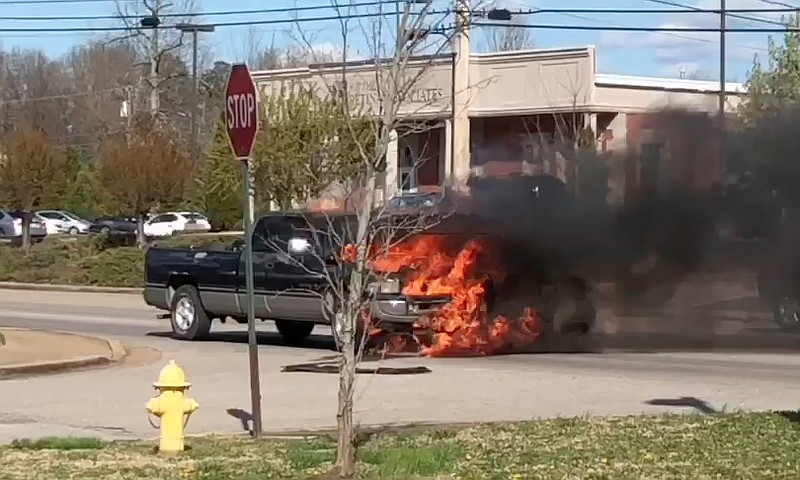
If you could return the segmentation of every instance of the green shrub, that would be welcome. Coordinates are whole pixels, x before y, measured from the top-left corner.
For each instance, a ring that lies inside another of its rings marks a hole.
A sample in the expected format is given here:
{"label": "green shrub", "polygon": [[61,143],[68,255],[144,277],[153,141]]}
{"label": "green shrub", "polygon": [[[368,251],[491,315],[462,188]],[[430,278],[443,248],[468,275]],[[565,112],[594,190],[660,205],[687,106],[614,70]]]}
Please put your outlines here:
{"label": "green shrub", "polygon": [[[145,250],[134,246],[136,240],[131,236],[98,235],[96,236],[64,239],[50,238],[33,246],[27,255],[21,249],[8,246],[0,246],[0,281],[119,287],[142,287],[144,282],[144,262]],[[188,235],[173,237],[156,241],[151,244],[163,247],[186,248],[191,246],[202,248],[214,245],[229,245],[238,237],[221,235],[195,236]]]}
{"label": "green shrub", "polygon": [[133,247],[110,248],[103,237],[91,237],[68,241],[50,239],[33,246],[27,255],[19,249],[8,247],[0,247],[0,281],[8,281],[30,283],[41,283],[129,287],[139,287],[143,285],[144,269],[144,250]]}

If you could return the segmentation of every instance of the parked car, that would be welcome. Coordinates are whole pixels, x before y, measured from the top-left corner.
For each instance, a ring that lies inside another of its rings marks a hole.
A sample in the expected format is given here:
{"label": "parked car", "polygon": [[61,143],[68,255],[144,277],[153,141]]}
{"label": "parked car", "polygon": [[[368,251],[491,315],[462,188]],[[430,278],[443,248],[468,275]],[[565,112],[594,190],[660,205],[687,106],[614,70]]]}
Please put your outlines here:
{"label": "parked car", "polygon": [[136,218],[124,216],[103,216],[95,219],[88,228],[88,233],[121,234],[135,234],[137,227],[137,223]]}
{"label": "parked car", "polygon": [[75,235],[87,233],[91,224],[89,221],[85,220],[74,214],[69,212],[57,210],[43,210],[35,212],[38,216],[42,217],[46,227],[48,235],[54,234],[67,233],[71,235]]}
{"label": "parked car", "polygon": [[47,236],[47,232],[46,227],[42,218],[32,212],[14,211],[10,211],[0,210],[0,236],[8,238],[21,238],[22,234],[22,224],[24,215],[31,215],[30,233],[32,240],[39,241]]}
{"label": "parked car", "polygon": [[207,232],[211,230],[211,226],[210,222],[206,216],[195,212],[168,212],[163,214],[155,215],[144,223],[144,232],[147,237],[163,237],[170,236],[181,233]]}

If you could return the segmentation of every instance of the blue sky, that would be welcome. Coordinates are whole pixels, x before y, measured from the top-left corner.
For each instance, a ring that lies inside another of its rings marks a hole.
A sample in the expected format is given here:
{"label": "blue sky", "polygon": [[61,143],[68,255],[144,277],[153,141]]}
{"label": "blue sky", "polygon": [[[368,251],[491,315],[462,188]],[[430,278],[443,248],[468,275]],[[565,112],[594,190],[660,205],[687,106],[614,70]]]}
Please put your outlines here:
{"label": "blue sky", "polygon": [[[567,31],[534,29],[534,38],[538,47],[551,48],[592,44],[597,46],[599,69],[604,73],[678,77],[681,71],[716,77],[718,73],[719,34],[715,33],[683,33]],[[115,0],[87,0],[85,4],[67,0],[61,3],[33,4],[8,4],[12,1],[22,2],[26,0],[0,0],[0,45],[6,49],[14,47],[41,48],[51,55],[61,55],[75,45],[102,34],[72,33],[20,33],[7,31],[14,28],[46,28],[99,27],[119,25],[117,20],[95,18],[91,20],[11,20],[6,17],[112,16],[116,13]],[[718,27],[717,15],[692,13],[674,14],[594,14],[540,14],[519,16],[513,21],[540,24],[561,24],[601,26],[639,26]],[[285,32],[294,28],[290,23],[281,25],[221,27],[206,40],[206,46],[213,49],[213,58],[230,61],[243,59],[255,38],[265,47],[275,38],[276,43],[285,44],[294,41]],[[730,81],[743,81],[755,53],[766,54],[767,34],[731,33],[728,38],[728,75]],[[645,0],[495,0],[499,6],[510,8],[658,8],[671,8]],[[330,0],[194,0],[194,11],[213,12],[240,10],[274,9],[298,6],[330,5]],[[313,43],[330,47],[342,44],[338,22],[303,23],[303,30]],[[287,13],[259,13],[246,15],[206,16],[196,20],[211,23],[292,19]],[[727,0],[728,9],[757,8],[778,8],[775,3],[800,7],[800,0]],[[729,19],[729,26],[741,28],[777,27],[766,22],[780,20],[781,13],[745,14],[768,21],[756,22],[739,19]],[[369,51],[363,30],[355,27],[350,37],[356,51],[361,54]],[[719,0],[671,0],[676,3],[707,9],[718,8]],[[322,17],[336,13],[331,8],[304,13],[304,17]],[[435,6],[443,8],[452,5],[452,0],[435,0]],[[485,33],[478,31],[473,34],[477,46],[485,39]],[[117,2],[134,6],[143,0],[117,0]],[[340,4],[369,0],[339,0]],[[364,28],[374,19],[362,20]],[[192,0],[170,0],[176,4]],[[472,0],[485,5],[488,0]]]}

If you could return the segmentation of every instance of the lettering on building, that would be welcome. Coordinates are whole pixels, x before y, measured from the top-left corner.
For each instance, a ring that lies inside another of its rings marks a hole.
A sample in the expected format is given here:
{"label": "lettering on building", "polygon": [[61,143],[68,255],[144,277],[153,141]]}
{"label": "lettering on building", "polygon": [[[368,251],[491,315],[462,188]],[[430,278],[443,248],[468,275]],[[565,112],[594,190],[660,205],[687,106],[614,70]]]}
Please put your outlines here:
{"label": "lettering on building", "polygon": [[[346,82],[341,80],[333,83],[331,93],[336,96],[341,96],[346,92],[350,102],[358,103],[363,105],[377,101],[380,97],[378,90],[366,82]],[[406,102],[413,103],[431,104],[445,98],[444,90],[440,88],[421,87],[410,89],[406,94]]]}
{"label": "lettering on building", "polygon": [[423,103],[427,104],[435,102],[443,98],[444,96],[442,89],[436,88],[417,88],[410,91],[408,95],[408,101],[415,103]]}

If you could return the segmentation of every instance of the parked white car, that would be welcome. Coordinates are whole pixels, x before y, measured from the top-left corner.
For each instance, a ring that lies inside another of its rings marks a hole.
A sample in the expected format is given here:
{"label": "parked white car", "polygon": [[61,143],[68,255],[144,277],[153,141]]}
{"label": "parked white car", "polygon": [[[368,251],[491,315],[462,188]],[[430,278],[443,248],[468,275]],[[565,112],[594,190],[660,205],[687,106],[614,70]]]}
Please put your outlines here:
{"label": "parked white car", "polygon": [[85,220],[70,212],[57,210],[42,210],[35,213],[42,218],[45,224],[48,235],[55,234],[68,233],[71,235],[75,235],[87,233],[91,224],[89,221]]}
{"label": "parked white car", "polygon": [[[0,237],[13,238],[22,236],[22,219],[23,212],[19,211],[10,211],[0,210]],[[48,234],[42,218],[35,214],[32,215],[30,227],[30,234],[33,240],[40,240]]]}
{"label": "parked white car", "polygon": [[206,216],[195,212],[169,212],[156,215],[146,221],[143,226],[145,235],[149,237],[164,237],[182,233],[206,232],[210,231],[211,227],[209,220]]}

